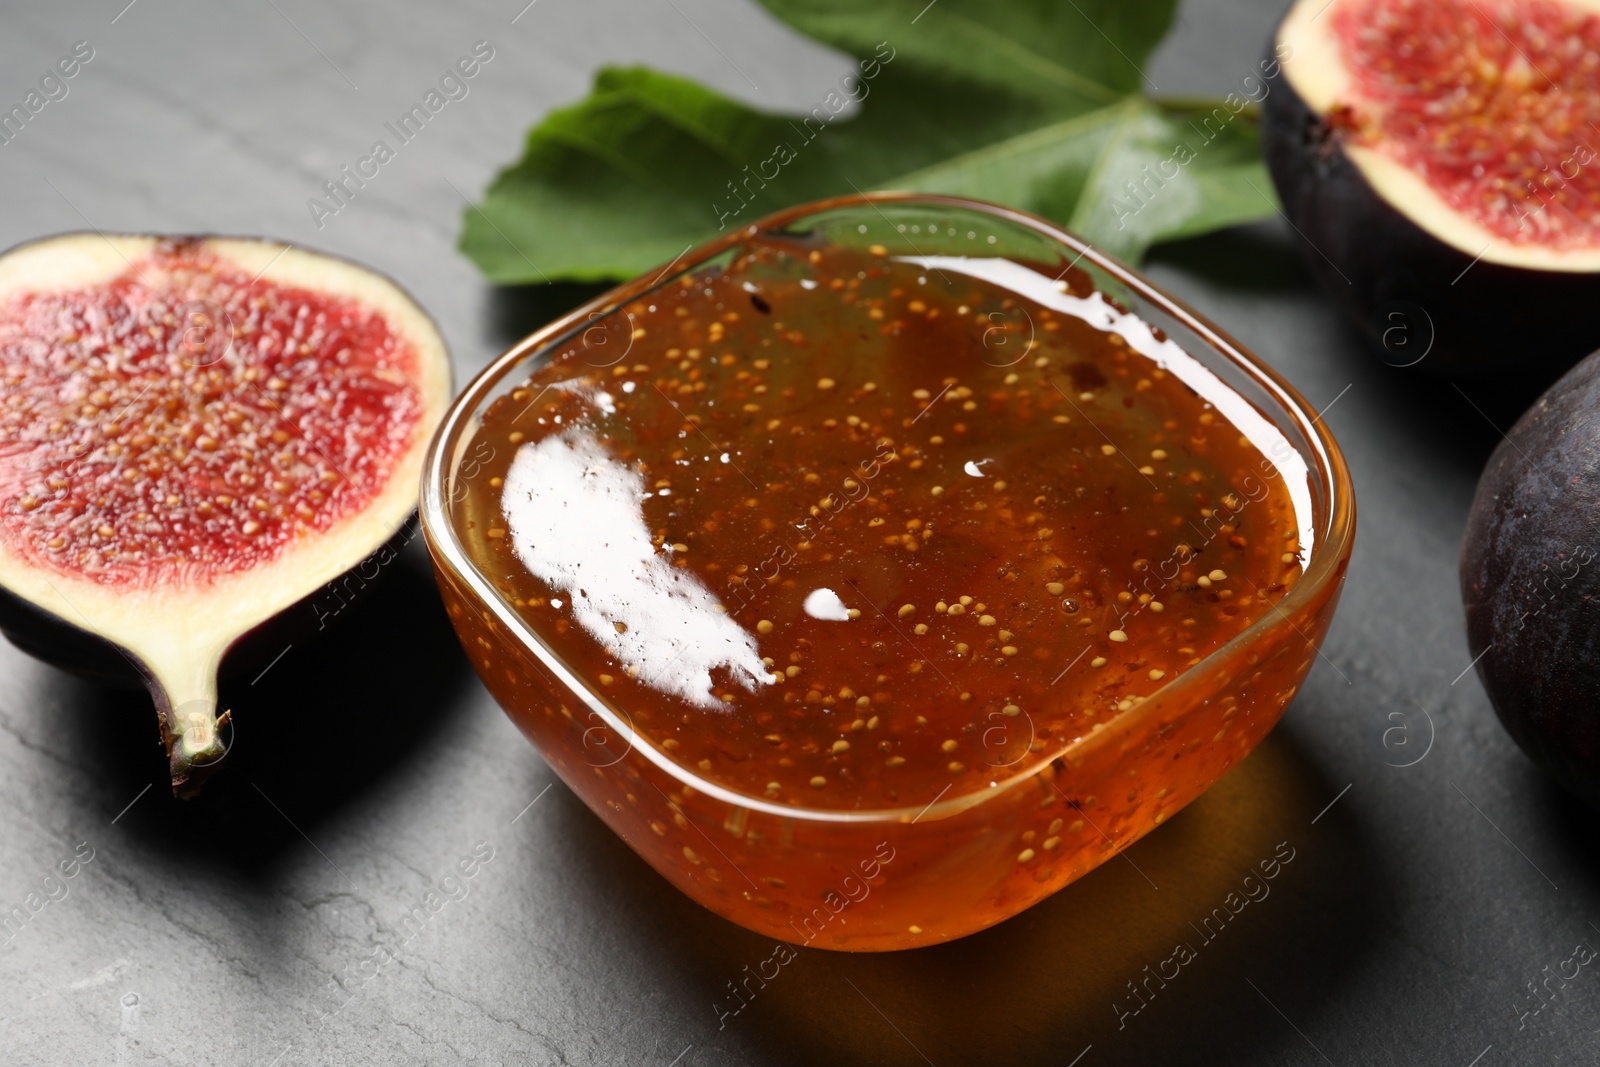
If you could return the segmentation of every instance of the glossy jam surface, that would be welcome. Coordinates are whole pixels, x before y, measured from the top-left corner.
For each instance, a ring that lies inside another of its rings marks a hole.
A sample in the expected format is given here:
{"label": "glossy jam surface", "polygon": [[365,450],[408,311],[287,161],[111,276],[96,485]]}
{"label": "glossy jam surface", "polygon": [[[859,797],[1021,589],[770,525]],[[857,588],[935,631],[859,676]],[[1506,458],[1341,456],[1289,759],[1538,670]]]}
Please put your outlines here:
{"label": "glossy jam surface", "polygon": [[110,585],[197,584],[274,557],[298,536],[326,529],[370,500],[384,486],[395,460],[412,441],[421,412],[414,351],[379,315],[352,302],[258,280],[193,243],[171,243],[132,263],[126,272],[103,286],[17,295],[0,308],[0,523],[12,549],[53,570]]}
{"label": "glossy jam surface", "polygon": [[1600,135],[1593,124],[1600,120],[1600,12],[1581,4],[1548,0],[1361,0],[1337,6],[1330,14],[1352,79],[1352,99],[1335,119],[1351,128],[1357,139],[1390,154],[1424,178],[1446,202],[1503,239],[1561,249],[1600,248]]}
{"label": "glossy jam surface", "polygon": [[466,550],[540,640],[648,742],[699,779],[771,804],[824,811],[917,808],[1034,772],[1064,747],[1136,707],[1273,609],[1300,577],[1306,542],[1305,470],[1282,471],[1272,457],[1292,454],[1278,432],[1198,363],[1094,290],[1082,271],[1043,274],[1007,260],[905,258],[774,237],[749,244],[729,265],[698,271],[627,306],[627,329],[586,334],[485,411],[456,520]]}

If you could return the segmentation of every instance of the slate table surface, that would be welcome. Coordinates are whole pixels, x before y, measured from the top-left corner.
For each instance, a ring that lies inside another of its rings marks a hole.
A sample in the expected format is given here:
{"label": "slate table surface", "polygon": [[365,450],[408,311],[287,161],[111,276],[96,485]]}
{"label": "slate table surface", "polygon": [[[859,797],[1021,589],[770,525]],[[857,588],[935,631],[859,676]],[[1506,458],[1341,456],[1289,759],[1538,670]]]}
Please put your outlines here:
{"label": "slate table surface", "polygon": [[[322,641],[291,649],[263,678],[232,690],[238,728],[229,768],[200,803],[170,799],[147,698],[93,687],[0,646],[0,912],[22,904],[75,849],[94,858],[0,950],[0,1064],[631,1064],[688,1067],[745,1064],[1384,1064],[1497,1065],[1600,1062],[1600,965],[1558,977],[1580,942],[1600,946],[1600,848],[1593,815],[1551,788],[1502,731],[1468,662],[1456,576],[1460,537],[1478,470],[1512,417],[1500,389],[1430,378],[1380,364],[1313,290],[1289,227],[1276,220],[1156,251],[1148,271],[1282,371],[1320,408],[1345,448],[1357,483],[1361,530],[1342,606],[1316,667],[1281,724],[1239,768],[1154,835],[1027,913],[973,938],[912,953],[854,956],[807,950],[736,1016],[718,1018],[728,982],[770,954],[771,944],[702,910],[666,884],[568,793],[485,693],[456,645],[419,552]],[[768,107],[809,108],[848,64],[737,0],[524,0],[336,5],[299,0],[91,0],[0,7],[0,101],[10,106],[76,41],[89,41],[95,57],[0,155],[0,246],[64,230],[262,233],[308,243],[387,271],[433,312],[454,351],[458,383],[583,292],[496,291],[453,249],[463,211],[544,111],[582,96],[599,64],[649,62]],[[1278,0],[1193,0],[1148,72],[1162,94],[1228,93],[1249,74],[1278,14]],[[317,228],[305,201],[480,39],[495,51],[477,78],[344,209]],[[1283,841],[1296,858],[1212,941],[1193,931]],[[1128,990],[1185,940],[1198,956],[1137,1006]],[[406,936],[396,925],[433,891],[444,902]],[[462,884],[440,883],[473,851],[491,856]]]}

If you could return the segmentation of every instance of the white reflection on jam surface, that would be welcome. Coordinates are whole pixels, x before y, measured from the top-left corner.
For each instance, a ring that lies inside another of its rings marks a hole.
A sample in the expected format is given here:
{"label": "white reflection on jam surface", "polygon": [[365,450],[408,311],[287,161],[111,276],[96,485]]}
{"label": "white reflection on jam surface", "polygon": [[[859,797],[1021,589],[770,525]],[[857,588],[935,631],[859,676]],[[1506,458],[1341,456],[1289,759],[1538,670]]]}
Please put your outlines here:
{"label": "white reflection on jam surface", "polygon": [[713,693],[712,671],[721,667],[747,690],[772,683],[753,636],[733,621],[717,597],[690,572],[672,565],[670,553],[655,550],[641,507],[650,494],[640,473],[612,457],[590,428],[576,424],[557,435],[520,446],[506,477],[501,503],[516,555],[534,576],[571,599],[571,616],[633,676],[661,691],[707,709],[727,706]]}

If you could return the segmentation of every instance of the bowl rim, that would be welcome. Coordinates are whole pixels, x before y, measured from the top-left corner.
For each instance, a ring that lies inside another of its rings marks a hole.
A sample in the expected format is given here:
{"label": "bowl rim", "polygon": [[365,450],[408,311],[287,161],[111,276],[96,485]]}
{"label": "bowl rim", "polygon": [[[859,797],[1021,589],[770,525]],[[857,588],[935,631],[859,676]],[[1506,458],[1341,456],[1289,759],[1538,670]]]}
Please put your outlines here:
{"label": "bowl rim", "polygon": [[[420,525],[433,562],[468,586],[520,643],[627,743],[619,762],[635,751],[679,783],[731,805],[784,818],[821,823],[899,823],[942,820],[1032,781],[1049,763],[1072,755],[1069,766],[1142,727],[1161,708],[1181,699],[1210,673],[1207,669],[1286,627],[1305,636],[1293,622],[1293,611],[1319,597],[1342,579],[1353,547],[1356,514],[1353,482],[1341,449],[1318,411],[1278,372],[1198,312],[1106,253],[1047,219],[1019,210],[960,196],[897,191],[847,194],[785,208],[681,253],[677,257],[591,299],[523,338],[485,366],[453,401],[435,431],[424,460],[419,508]],[[942,801],[942,792],[926,805],[867,809],[829,809],[777,803],[710,781],[672,759],[632,725],[631,717],[607,704],[506,603],[467,556],[446,510],[449,455],[460,432],[474,424],[481,403],[508,371],[554,340],[654,289],[681,269],[690,269],[740,245],[759,232],[841,208],[910,204],[983,214],[1043,236],[1074,255],[1073,264],[1086,260],[1186,327],[1251,380],[1288,414],[1311,447],[1309,473],[1321,480],[1327,514],[1301,578],[1284,599],[1198,663],[1182,671],[1146,699],[1081,737],[1050,747],[987,786]]]}

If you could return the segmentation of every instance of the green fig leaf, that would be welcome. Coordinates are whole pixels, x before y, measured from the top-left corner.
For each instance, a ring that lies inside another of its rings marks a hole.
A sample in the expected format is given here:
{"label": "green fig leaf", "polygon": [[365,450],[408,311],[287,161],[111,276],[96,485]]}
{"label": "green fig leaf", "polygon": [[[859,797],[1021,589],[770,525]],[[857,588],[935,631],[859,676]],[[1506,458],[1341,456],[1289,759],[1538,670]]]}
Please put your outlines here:
{"label": "green fig leaf", "polygon": [[1173,1],[1129,3],[1125,0],[940,0],[863,4],[855,0],[761,0],[773,14],[818,40],[858,58],[857,66],[803,115],[759,111],[685,79],[641,68],[603,68],[586,100],[551,113],[528,133],[522,158],[497,176],[478,205],[467,208],[460,247],[492,281],[504,284],[627,277],[668,262],[694,245],[789,205],[859,191],[895,189],[962,195],[1005,204],[1055,220],[1114,256],[1136,263],[1151,244],[1263,217],[1277,209],[1260,155],[1253,111],[1237,95],[1214,105],[1161,105],[1148,97],[1141,67],[1170,26]]}

